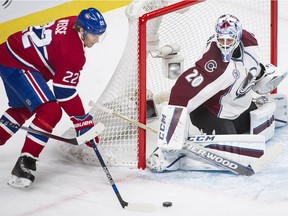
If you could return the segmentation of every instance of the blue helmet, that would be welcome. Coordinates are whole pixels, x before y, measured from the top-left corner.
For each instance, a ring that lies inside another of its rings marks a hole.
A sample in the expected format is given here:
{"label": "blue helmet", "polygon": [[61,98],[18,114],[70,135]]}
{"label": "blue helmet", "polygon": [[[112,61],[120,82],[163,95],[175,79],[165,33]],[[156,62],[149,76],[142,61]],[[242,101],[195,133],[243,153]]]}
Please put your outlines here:
{"label": "blue helmet", "polygon": [[101,35],[102,34],[106,31],[107,25],[104,18],[100,12],[97,9],[93,8],[89,8],[81,11],[77,18],[76,23],[76,24],[84,29],[85,33],[88,33]]}

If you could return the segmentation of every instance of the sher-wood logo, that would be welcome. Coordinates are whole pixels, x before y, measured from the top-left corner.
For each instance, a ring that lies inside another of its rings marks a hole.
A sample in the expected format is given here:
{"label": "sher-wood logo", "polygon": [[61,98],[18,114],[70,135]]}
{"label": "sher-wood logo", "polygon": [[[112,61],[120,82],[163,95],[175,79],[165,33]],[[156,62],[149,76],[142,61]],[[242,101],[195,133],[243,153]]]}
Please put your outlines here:
{"label": "sher-wood logo", "polygon": [[221,157],[221,156],[213,154],[212,152],[206,151],[206,150],[202,148],[198,148],[197,146],[192,145],[188,143],[186,145],[186,149],[187,149],[192,152],[193,152],[197,155],[203,158],[213,162],[214,161],[215,163],[229,168],[235,170],[238,168],[238,165],[227,159]]}
{"label": "sher-wood logo", "polygon": [[5,0],[2,4],[2,8],[7,9],[5,8],[9,7],[10,3],[11,5],[12,0]]}

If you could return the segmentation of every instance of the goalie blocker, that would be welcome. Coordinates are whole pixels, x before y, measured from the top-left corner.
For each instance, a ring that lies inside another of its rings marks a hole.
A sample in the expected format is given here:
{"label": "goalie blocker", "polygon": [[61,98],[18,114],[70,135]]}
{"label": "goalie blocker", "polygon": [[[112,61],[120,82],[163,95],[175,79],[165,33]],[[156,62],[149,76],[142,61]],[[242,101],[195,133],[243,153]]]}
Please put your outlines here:
{"label": "goalie blocker", "polygon": [[[189,116],[185,107],[168,105],[163,107],[160,126],[158,134],[158,146],[147,161],[147,165],[153,172],[162,172],[165,170],[215,170],[230,170],[239,174],[250,175],[255,172],[247,165],[253,164],[262,157],[265,153],[265,136],[261,135],[261,131],[258,135],[249,134],[241,135],[193,135],[189,134]],[[269,119],[273,119],[273,115],[275,108],[274,100],[271,102],[274,106],[270,107],[268,103],[264,104],[258,114],[257,112],[252,115],[252,121],[256,119],[256,123],[252,123],[251,126],[262,125],[262,121],[266,122]],[[271,128],[263,130],[269,138],[273,137],[275,124],[270,124]],[[271,158],[275,157],[279,154],[278,150],[282,148],[278,147],[276,156],[276,152]],[[267,107],[271,108],[266,112]],[[240,166],[242,170],[238,170]]]}

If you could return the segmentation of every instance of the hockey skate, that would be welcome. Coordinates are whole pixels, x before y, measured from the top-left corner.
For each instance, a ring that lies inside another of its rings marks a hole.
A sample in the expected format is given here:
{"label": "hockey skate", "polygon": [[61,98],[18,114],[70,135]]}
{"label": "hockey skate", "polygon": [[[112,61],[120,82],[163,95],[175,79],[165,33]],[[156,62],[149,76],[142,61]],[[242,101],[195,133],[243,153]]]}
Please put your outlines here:
{"label": "hockey skate", "polygon": [[32,171],[36,171],[36,159],[33,158],[28,156],[21,156],[17,161],[11,173],[12,174],[12,178],[6,183],[10,186],[18,188],[24,188],[30,186],[30,184],[34,181],[35,177],[31,172]]}
{"label": "hockey skate", "polygon": [[165,170],[164,161],[165,163],[163,152],[157,147],[151,155],[147,160],[146,164],[149,169],[153,172],[163,172]]}
{"label": "hockey skate", "polygon": [[179,168],[179,163],[181,158],[185,157],[186,156],[177,152],[179,151],[169,150],[164,150],[158,147],[157,147],[148,159],[147,158],[146,164],[149,169],[153,172],[158,173],[160,173],[164,171],[169,171],[178,170]]}

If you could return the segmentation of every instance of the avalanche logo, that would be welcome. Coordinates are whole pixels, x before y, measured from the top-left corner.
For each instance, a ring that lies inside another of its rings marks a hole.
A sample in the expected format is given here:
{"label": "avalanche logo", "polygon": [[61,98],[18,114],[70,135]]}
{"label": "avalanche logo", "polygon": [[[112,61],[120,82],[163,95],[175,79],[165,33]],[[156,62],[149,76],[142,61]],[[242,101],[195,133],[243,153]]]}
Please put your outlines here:
{"label": "avalanche logo", "polygon": [[243,96],[250,91],[255,84],[256,80],[256,78],[250,73],[248,73],[246,77],[240,85],[236,92],[236,99],[241,97]]}
{"label": "avalanche logo", "polygon": [[5,0],[5,1],[2,5],[3,8],[5,9],[11,4],[12,0]]}

